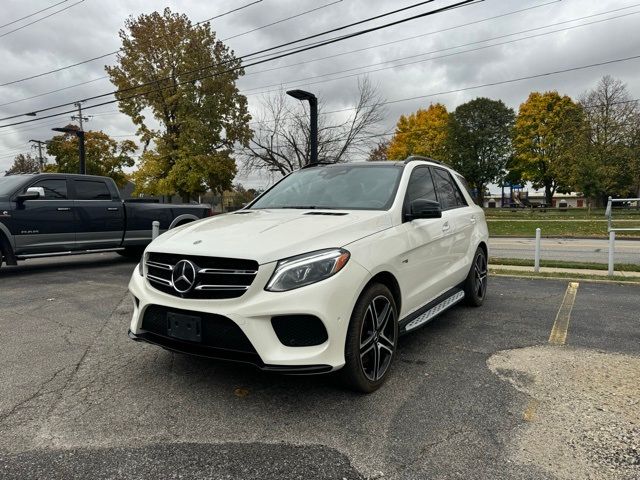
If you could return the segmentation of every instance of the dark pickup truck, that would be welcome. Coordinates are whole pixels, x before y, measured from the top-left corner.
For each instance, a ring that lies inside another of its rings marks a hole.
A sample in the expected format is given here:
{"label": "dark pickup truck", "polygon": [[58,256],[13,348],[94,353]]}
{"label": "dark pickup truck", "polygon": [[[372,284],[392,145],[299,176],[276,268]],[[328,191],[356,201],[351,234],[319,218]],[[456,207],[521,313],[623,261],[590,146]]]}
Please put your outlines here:
{"label": "dark pickup truck", "polygon": [[152,223],[157,220],[160,224],[160,232],[211,215],[211,208],[205,205],[178,205],[122,200],[115,183],[111,178],[98,176],[63,174],[37,174],[33,175],[15,175],[0,177],[0,264],[16,265],[17,260],[39,257],[114,251],[127,255],[139,255],[142,250],[152,239]]}

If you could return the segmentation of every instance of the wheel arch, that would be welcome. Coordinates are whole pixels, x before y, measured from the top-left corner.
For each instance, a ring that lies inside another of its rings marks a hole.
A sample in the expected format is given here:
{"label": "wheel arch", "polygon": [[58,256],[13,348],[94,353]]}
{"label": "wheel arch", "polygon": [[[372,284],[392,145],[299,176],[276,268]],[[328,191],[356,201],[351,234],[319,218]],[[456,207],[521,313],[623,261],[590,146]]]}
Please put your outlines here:
{"label": "wheel arch", "polygon": [[478,246],[478,248],[481,248],[484,252],[485,256],[487,259],[488,262],[488,246],[485,241],[481,241]]}
{"label": "wheel arch", "polygon": [[199,219],[200,218],[192,214],[182,214],[173,219],[169,227],[169,229],[171,229]]}
{"label": "wheel arch", "polygon": [[385,285],[391,292],[396,303],[398,314],[400,314],[402,305],[402,298],[400,286],[395,276],[390,271],[382,271],[375,274],[364,286],[358,296],[358,299],[366,289],[371,285],[377,283]]}

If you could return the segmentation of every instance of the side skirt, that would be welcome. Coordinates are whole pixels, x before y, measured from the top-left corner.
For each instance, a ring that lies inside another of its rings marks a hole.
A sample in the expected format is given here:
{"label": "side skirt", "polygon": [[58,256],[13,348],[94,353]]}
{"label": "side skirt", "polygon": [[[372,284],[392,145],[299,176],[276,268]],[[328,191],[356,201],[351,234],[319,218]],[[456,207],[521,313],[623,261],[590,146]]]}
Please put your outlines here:
{"label": "side skirt", "polygon": [[440,314],[458,303],[464,298],[465,294],[462,288],[458,287],[454,287],[437,298],[406,317],[400,320],[399,325],[399,331],[401,335],[414,330],[428,323]]}

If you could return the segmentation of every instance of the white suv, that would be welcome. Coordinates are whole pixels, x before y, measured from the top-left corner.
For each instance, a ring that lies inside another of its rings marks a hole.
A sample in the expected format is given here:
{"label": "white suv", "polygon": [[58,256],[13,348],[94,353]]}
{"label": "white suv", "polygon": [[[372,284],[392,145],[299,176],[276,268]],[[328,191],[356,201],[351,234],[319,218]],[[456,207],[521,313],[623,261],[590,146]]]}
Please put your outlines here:
{"label": "white suv", "polygon": [[404,162],[370,162],[308,166],[285,177],[242,210],[202,220],[165,232],[149,245],[129,284],[135,306],[129,334],[132,339],[151,343],[176,351],[214,358],[248,362],[265,370],[289,373],[320,373],[339,370],[350,387],[363,392],[375,391],[384,381],[396,354],[399,335],[418,328],[464,298],[469,305],[480,306],[486,296],[488,233],[483,210],[473,203],[461,175],[437,162],[412,156]]}

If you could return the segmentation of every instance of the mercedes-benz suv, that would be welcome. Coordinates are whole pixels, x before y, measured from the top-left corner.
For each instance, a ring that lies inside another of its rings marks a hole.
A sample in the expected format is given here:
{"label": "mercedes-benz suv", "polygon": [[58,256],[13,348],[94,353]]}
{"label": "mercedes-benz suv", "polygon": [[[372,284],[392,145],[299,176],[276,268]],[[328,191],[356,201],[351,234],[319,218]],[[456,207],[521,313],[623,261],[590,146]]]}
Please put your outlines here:
{"label": "mercedes-benz suv", "polygon": [[338,370],[350,387],[363,392],[372,392],[384,382],[396,355],[399,336],[426,324],[437,315],[461,301],[476,307],[483,303],[487,289],[487,253],[488,233],[483,210],[475,205],[460,174],[435,161],[413,157],[401,162],[360,162],[327,165],[315,164],[287,175],[242,210],[198,221],[163,233],[149,245],[128,286],[135,300],[129,335],[132,339],[152,343],[170,350],[213,358],[252,363],[263,370],[299,374],[324,373]]}

